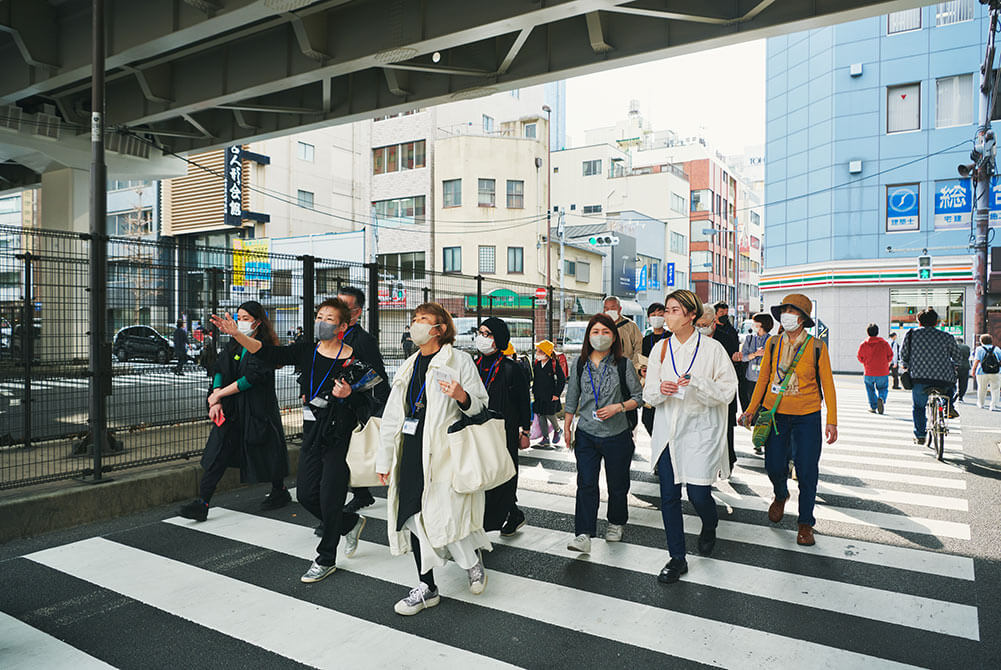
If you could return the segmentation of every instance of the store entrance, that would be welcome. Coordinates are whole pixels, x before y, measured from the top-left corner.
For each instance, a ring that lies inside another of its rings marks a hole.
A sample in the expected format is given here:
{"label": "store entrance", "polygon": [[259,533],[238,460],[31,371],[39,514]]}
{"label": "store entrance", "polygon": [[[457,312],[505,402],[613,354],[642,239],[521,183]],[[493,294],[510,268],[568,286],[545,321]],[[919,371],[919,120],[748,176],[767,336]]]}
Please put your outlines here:
{"label": "store entrance", "polygon": [[964,288],[926,287],[890,288],[890,331],[902,334],[910,329],[919,327],[917,320],[917,314],[926,307],[931,307],[938,313],[940,321],[939,327],[953,335],[964,336]]}

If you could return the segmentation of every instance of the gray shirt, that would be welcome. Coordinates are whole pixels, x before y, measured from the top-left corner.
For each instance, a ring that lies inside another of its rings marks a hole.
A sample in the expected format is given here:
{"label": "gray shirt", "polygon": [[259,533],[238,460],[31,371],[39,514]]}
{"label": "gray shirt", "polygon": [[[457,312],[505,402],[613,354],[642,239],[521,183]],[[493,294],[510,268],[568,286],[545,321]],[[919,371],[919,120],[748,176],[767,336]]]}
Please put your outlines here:
{"label": "gray shirt", "polygon": [[[570,414],[579,413],[578,428],[595,437],[610,437],[629,431],[628,420],[625,414],[621,412],[604,421],[600,421],[594,418],[593,413],[599,408],[624,402],[630,399],[635,400],[638,406],[642,405],[642,386],[633,365],[625,365],[625,374],[628,390],[624,398],[619,389],[619,373],[613,356],[607,355],[596,368],[589,360],[585,361],[580,377],[577,373],[577,360],[571,365],[569,371],[565,411]],[[598,405],[595,404],[595,392],[598,397]]]}

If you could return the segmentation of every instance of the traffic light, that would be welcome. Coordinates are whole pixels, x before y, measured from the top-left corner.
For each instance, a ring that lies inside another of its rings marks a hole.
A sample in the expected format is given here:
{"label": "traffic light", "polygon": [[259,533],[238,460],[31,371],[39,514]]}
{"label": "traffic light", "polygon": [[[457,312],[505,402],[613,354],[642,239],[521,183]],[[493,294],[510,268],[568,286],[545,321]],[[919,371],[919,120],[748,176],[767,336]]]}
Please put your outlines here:
{"label": "traffic light", "polygon": [[932,260],[930,256],[926,255],[918,256],[918,263],[917,267],[919,280],[932,280]]}
{"label": "traffic light", "polygon": [[589,237],[589,245],[594,246],[602,247],[605,246],[613,246],[619,244],[619,238],[616,236],[608,234],[602,234]]}

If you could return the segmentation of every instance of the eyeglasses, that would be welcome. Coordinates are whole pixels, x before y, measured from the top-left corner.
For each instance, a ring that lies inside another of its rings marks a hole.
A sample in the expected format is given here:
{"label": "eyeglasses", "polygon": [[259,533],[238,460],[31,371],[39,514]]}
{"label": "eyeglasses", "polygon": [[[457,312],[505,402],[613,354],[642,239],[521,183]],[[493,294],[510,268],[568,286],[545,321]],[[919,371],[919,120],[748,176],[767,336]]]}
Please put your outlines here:
{"label": "eyeglasses", "polygon": [[477,332],[481,335],[485,337],[493,337],[492,332],[486,329],[481,329]]}

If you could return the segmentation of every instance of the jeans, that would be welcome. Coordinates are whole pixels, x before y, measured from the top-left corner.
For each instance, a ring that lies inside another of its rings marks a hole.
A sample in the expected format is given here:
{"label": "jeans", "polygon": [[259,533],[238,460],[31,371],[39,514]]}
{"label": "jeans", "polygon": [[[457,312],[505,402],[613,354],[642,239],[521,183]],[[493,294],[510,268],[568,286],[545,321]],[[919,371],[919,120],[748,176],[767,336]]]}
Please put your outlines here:
{"label": "jeans", "polygon": [[866,375],[863,378],[868,398],[870,408],[874,410],[877,409],[877,397],[885,402],[888,396],[888,376],[870,376]]}
{"label": "jeans", "polygon": [[914,382],[912,392],[912,416],[914,427],[914,436],[923,440],[926,436],[926,407],[929,391],[936,388],[943,392],[949,399],[953,398],[955,391],[955,384],[930,384]]}
{"label": "jeans", "polygon": [[596,536],[597,520],[600,497],[598,482],[602,459],[604,459],[608,492],[607,520],[610,524],[625,525],[628,519],[627,497],[630,484],[630,467],[635,447],[628,430],[610,437],[598,438],[578,429],[576,433],[576,444],[574,451],[577,464],[577,489],[575,509],[575,535]]}
{"label": "jeans", "polygon": [[814,512],[822,441],[821,415],[819,411],[805,415],[775,414],[775,427],[765,447],[765,466],[772,484],[775,497],[781,501],[789,497],[787,482],[789,474],[788,463],[790,459],[794,462],[799,488],[799,512],[798,523],[813,526],[815,522]]}
{"label": "jeans", "polygon": [[[665,448],[657,464],[657,470],[660,481],[661,501],[661,512],[666,534],[670,559],[685,559],[686,551],[681,499],[682,485],[674,483],[674,474],[669,448]],[[688,498],[702,520],[703,529],[710,528],[715,529],[718,524],[718,512],[711,491],[711,486],[687,484]]]}

